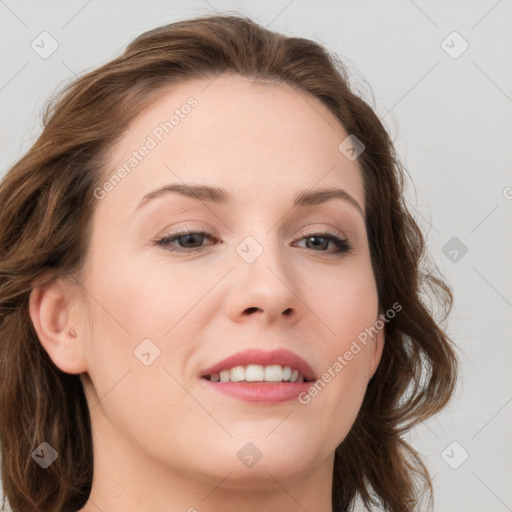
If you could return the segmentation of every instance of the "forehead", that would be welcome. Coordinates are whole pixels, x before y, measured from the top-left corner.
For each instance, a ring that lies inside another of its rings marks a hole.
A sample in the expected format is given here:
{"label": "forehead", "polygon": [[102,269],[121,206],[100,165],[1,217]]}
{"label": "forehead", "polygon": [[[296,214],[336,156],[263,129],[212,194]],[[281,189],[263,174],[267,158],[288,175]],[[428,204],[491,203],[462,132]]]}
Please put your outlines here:
{"label": "forehead", "polygon": [[326,187],[331,186],[342,187],[364,207],[364,192],[358,161],[350,161],[337,147],[348,135],[336,118],[319,99],[283,83],[262,83],[236,75],[221,75],[216,78],[198,79],[172,86],[161,92],[151,104],[134,119],[112,152],[106,179],[122,166],[127,170],[121,184],[107,197],[109,203],[120,201],[134,206],[142,196],[156,187],[178,182],[199,185],[223,184],[235,198],[245,203],[267,201],[278,196],[284,201],[296,196],[297,191],[318,186]]}

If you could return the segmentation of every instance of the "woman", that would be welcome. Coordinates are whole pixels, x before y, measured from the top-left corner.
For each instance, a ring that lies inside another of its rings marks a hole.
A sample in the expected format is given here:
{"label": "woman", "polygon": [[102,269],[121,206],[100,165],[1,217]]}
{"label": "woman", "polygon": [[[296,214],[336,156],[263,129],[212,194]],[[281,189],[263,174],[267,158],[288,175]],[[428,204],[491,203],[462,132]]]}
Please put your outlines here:
{"label": "woman", "polygon": [[346,511],[359,500],[389,511],[415,511],[432,490],[429,474],[416,451],[401,438],[410,428],[443,409],[455,389],[457,367],[453,344],[420,297],[426,284],[434,288],[447,316],[453,299],[449,287],[421,267],[425,239],[404,204],[402,171],[389,137],[373,110],[350,90],[343,65],[315,42],[273,33],[242,16],[210,16],[167,25],[139,36],[119,57],[73,82],[45,114],[43,132],[29,152],[7,172],[0,189],[1,362],[0,429],[4,491],[14,511],[271,510]]}

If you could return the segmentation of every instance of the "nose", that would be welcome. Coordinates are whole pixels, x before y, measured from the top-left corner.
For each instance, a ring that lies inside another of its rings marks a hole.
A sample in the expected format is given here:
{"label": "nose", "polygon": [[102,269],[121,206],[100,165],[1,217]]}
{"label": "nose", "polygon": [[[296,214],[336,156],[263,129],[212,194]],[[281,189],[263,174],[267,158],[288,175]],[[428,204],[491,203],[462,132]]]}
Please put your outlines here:
{"label": "nose", "polygon": [[267,324],[283,322],[287,325],[292,325],[299,321],[303,313],[304,306],[296,289],[298,285],[290,267],[283,260],[283,255],[277,257],[277,251],[266,250],[257,260],[249,264],[241,260],[236,262],[229,289],[227,305],[228,314],[233,322],[238,323],[258,320]]}

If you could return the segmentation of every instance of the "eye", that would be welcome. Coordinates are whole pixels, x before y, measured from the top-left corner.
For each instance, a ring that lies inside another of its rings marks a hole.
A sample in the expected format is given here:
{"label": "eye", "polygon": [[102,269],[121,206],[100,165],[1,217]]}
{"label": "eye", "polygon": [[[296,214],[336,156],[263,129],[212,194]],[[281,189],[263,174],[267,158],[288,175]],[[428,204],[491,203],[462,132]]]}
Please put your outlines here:
{"label": "eye", "polygon": [[[155,244],[162,247],[166,250],[172,252],[179,252],[188,253],[196,251],[201,248],[201,241],[205,238],[215,241],[219,241],[216,237],[204,231],[190,231],[186,229],[181,229],[162,238],[156,241]],[[176,241],[180,242],[180,246],[171,245]]]}
{"label": "eye", "polygon": [[[308,235],[300,239],[300,241],[305,240],[306,242],[306,248],[315,250],[315,252],[325,252],[329,254],[340,255],[349,253],[354,249],[348,240],[333,233],[326,233],[317,233]],[[334,250],[325,250],[317,251],[316,249],[326,249],[331,242],[333,244],[338,248]]]}
{"label": "eye", "polygon": [[[215,242],[220,242],[219,238],[212,234],[204,231],[191,231],[186,228],[182,228],[155,241],[154,244],[160,246],[165,250],[171,252],[188,253],[197,252],[205,247],[202,243],[205,239]],[[315,252],[324,252],[328,254],[339,255],[350,253],[353,249],[348,240],[333,233],[315,233],[302,237],[299,241],[306,240],[306,249],[311,249]],[[331,243],[337,248],[333,250],[323,250],[328,248]]]}

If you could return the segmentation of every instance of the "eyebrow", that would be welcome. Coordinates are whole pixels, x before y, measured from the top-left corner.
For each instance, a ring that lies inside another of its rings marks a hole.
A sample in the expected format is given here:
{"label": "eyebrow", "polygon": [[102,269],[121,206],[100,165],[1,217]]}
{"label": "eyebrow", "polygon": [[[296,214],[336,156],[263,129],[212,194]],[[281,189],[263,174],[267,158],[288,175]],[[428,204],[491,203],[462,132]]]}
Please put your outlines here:
{"label": "eyebrow", "polygon": [[[231,202],[231,197],[224,189],[211,186],[199,185],[169,184],[148,193],[141,200],[136,209],[139,209],[150,200],[171,193],[175,193],[201,201],[212,202],[218,204],[227,204]],[[326,188],[318,188],[314,190],[307,189],[299,193],[295,198],[293,202],[293,207],[301,207],[321,204],[335,198],[345,200],[354,206],[365,219],[365,214],[360,204],[348,193],[345,190],[333,187]]]}

